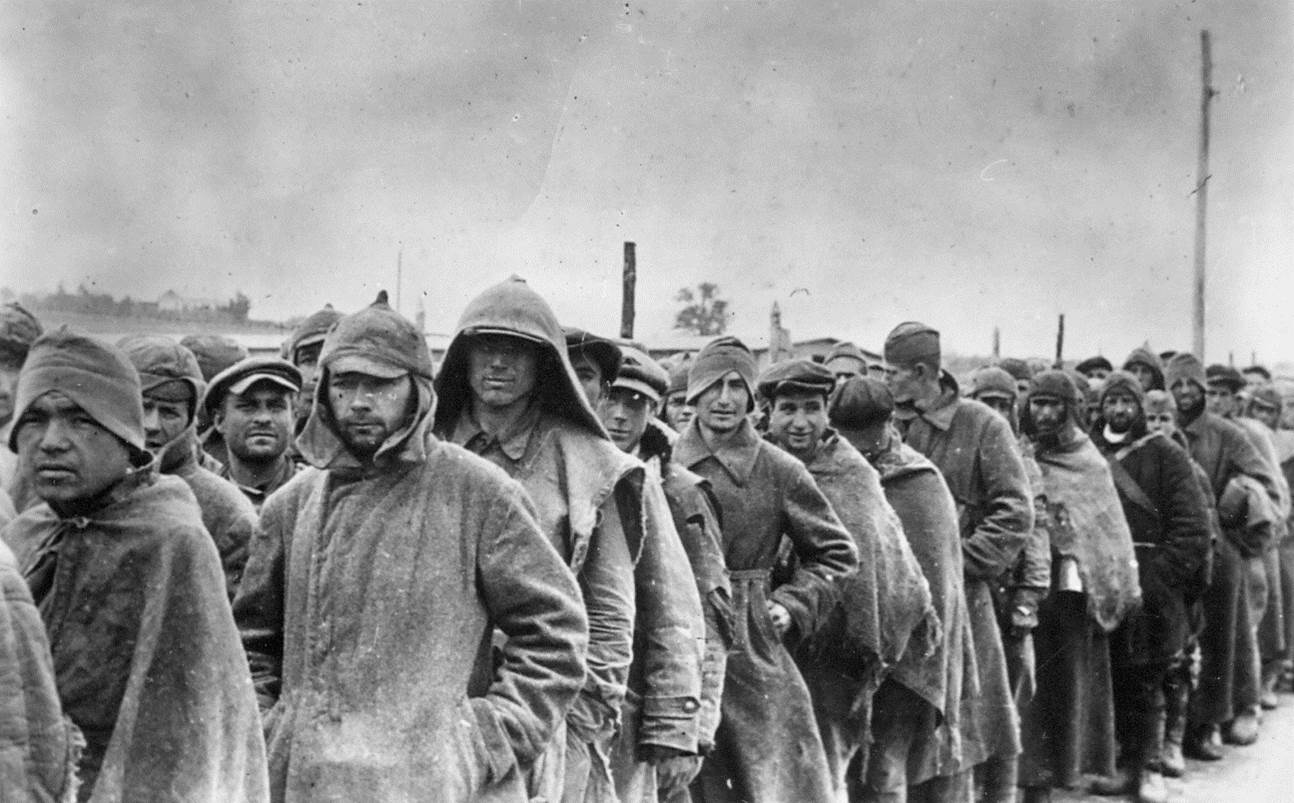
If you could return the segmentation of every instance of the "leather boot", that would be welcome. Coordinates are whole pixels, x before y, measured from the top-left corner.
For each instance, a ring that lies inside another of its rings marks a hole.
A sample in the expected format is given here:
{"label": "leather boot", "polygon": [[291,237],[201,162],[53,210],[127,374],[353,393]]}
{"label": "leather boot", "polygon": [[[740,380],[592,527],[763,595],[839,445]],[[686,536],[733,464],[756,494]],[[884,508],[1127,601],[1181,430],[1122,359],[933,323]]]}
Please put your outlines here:
{"label": "leather boot", "polygon": [[1183,752],[1186,757],[1203,761],[1217,761],[1222,759],[1224,754],[1218,741],[1217,726],[1213,725],[1201,725],[1188,728],[1187,738],[1183,745]]}
{"label": "leather boot", "polygon": [[1160,770],[1161,756],[1165,735],[1165,715],[1163,711],[1141,715],[1139,725],[1141,729],[1140,751],[1140,769],[1137,787],[1137,796],[1140,803],[1167,803],[1167,788]]}
{"label": "leather boot", "polygon": [[1177,778],[1181,777],[1185,769],[1185,760],[1183,754],[1183,744],[1186,728],[1186,715],[1189,698],[1189,688],[1182,678],[1170,676],[1165,688],[1165,731],[1163,748],[1161,752],[1161,771],[1166,777]]}

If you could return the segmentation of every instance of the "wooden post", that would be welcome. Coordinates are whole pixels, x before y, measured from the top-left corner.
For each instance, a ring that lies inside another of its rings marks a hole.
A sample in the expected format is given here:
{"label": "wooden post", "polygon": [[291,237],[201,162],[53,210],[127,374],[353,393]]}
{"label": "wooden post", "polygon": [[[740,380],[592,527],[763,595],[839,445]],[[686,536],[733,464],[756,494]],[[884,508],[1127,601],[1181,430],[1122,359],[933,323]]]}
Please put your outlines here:
{"label": "wooden post", "polygon": [[627,339],[633,339],[635,310],[636,268],[636,248],[635,243],[626,241],[624,245],[623,268],[622,307],[621,317],[620,336]]}
{"label": "wooden post", "polygon": [[1065,327],[1065,317],[1062,312],[1059,316],[1056,344],[1054,368],[1059,369],[1063,369],[1063,354]]}
{"label": "wooden post", "polygon": [[993,331],[992,348],[992,357],[995,362],[1000,359],[1000,327],[995,326]]}
{"label": "wooden post", "polygon": [[1210,177],[1208,170],[1209,126],[1209,113],[1210,103],[1216,92],[1211,86],[1211,74],[1212,70],[1210,33],[1206,30],[1201,30],[1202,69],[1202,90],[1200,136],[1197,168],[1194,278],[1193,351],[1200,360],[1205,360],[1206,256],[1205,240],[1206,230],[1207,184]]}

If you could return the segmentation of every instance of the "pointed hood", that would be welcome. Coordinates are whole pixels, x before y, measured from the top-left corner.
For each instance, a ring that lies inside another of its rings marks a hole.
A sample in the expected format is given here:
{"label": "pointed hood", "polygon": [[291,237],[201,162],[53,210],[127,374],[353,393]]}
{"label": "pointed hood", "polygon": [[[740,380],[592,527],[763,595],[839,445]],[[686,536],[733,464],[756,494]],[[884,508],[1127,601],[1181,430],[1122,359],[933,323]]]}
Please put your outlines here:
{"label": "pointed hood", "polygon": [[346,448],[337,432],[327,394],[331,368],[342,360],[360,361],[370,366],[360,372],[384,376],[409,375],[413,381],[417,399],[416,411],[406,426],[389,436],[375,454],[373,464],[379,471],[395,463],[417,464],[426,460],[426,440],[436,405],[432,382],[432,361],[424,338],[413,324],[389,307],[383,294],[370,306],[351,315],[342,317],[327,334],[320,355],[319,379],[314,390],[314,405],[296,445],[303,458],[316,468],[336,470],[359,470],[362,465]]}
{"label": "pointed hood", "polygon": [[1155,378],[1150,389],[1166,390],[1163,364],[1158,355],[1145,346],[1133,350],[1124,362],[1122,368],[1126,372],[1132,364],[1141,364],[1150,368]]}
{"label": "pointed hood", "polygon": [[468,383],[469,343],[474,336],[486,334],[503,334],[528,340],[539,345],[541,354],[537,375],[536,391],[541,407],[551,414],[572,422],[605,439],[609,439],[599,419],[585,398],[567,355],[566,337],[548,303],[516,275],[488,289],[468,304],[461,317],[435,382],[435,388],[439,401],[435,416],[435,427],[442,432],[446,431],[469,406],[471,393]]}

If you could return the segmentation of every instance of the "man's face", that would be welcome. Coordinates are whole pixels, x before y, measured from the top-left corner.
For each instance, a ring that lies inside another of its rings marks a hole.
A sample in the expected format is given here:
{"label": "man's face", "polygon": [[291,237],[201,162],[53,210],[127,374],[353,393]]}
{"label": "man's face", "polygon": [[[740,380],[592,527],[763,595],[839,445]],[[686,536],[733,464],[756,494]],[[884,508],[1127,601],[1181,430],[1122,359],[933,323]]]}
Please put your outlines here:
{"label": "man's face", "polygon": [[146,392],[143,394],[144,427],[146,446],[156,457],[165,446],[182,434],[189,427],[192,401],[177,401],[155,397]]}
{"label": "man's face", "polygon": [[1216,415],[1227,417],[1231,415],[1234,408],[1235,396],[1230,387],[1217,383],[1210,383],[1205,391],[1206,405],[1207,410]]}
{"label": "man's face", "polygon": [[1015,398],[1003,395],[993,394],[994,395],[975,397],[980,401],[998,413],[1005,419],[1010,421],[1015,409]]}
{"label": "man's face", "polygon": [[488,334],[473,337],[469,345],[469,384],[476,402],[492,408],[506,408],[529,399],[535,388],[539,358],[539,346],[525,339],[504,335]]}
{"label": "man's face", "polygon": [[891,364],[886,366],[886,373],[885,380],[896,404],[907,404],[922,397],[923,381],[928,367],[920,364],[902,365]]}
{"label": "man's face", "polygon": [[1085,377],[1091,380],[1104,380],[1109,374],[1111,372],[1103,367],[1095,367],[1083,372]]}
{"label": "man's face", "polygon": [[317,380],[318,362],[322,347],[322,341],[298,348],[295,353],[294,363],[300,372],[302,379],[302,390],[307,398],[311,397]]}
{"label": "man's face", "polygon": [[770,411],[768,432],[776,444],[792,454],[803,459],[810,458],[828,425],[826,397],[822,394],[811,392],[795,393],[786,392],[777,394]]}
{"label": "man's face", "polygon": [[1155,374],[1152,368],[1142,363],[1132,363],[1126,367],[1126,370],[1138,379],[1143,389],[1147,391],[1153,389],[1153,385],[1155,378]]}
{"label": "man's face", "polygon": [[670,394],[666,399],[665,417],[667,422],[674,430],[682,432],[695,415],[695,408],[687,403],[685,389]]}
{"label": "man's face", "polygon": [[248,463],[270,463],[280,458],[289,446],[293,420],[292,392],[270,382],[257,382],[241,394],[228,393],[215,415],[214,426],[221,435],[231,454]]}
{"label": "man's face", "polygon": [[328,376],[328,397],[339,437],[351,452],[361,458],[372,457],[387,439],[407,425],[413,413],[414,392],[412,379],[408,374],[389,379],[356,372],[348,372]]}
{"label": "man's face", "polygon": [[1269,384],[1269,380],[1260,373],[1256,372],[1244,372],[1242,375],[1246,384],[1247,391],[1253,391],[1266,386]]}
{"label": "man's face", "polygon": [[16,390],[16,384],[21,368],[21,363],[8,359],[0,359],[0,426],[8,421],[15,411],[13,407]]}
{"label": "man's face", "polygon": [[838,356],[825,363],[825,367],[835,375],[837,387],[852,376],[866,375],[867,367],[865,363],[854,357],[844,356]]}
{"label": "man's face", "polygon": [[1195,381],[1183,380],[1175,383],[1170,389],[1178,408],[1179,413],[1196,411],[1204,401],[1204,391]]}
{"label": "man's face", "polygon": [[53,505],[68,505],[97,496],[124,478],[131,468],[129,450],[123,442],[105,429],[78,405],[63,394],[51,391],[36,399],[16,423],[20,470],[30,479],[37,496]]}
{"label": "man's face", "polygon": [[1119,392],[1113,392],[1107,394],[1101,403],[1101,414],[1107,424],[1114,433],[1123,433],[1129,431],[1135,421],[1140,410],[1140,406],[1135,398],[1127,393]]}
{"label": "man's face", "polygon": [[703,391],[696,400],[696,409],[695,414],[701,426],[713,432],[724,433],[735,431],[741,424],[747,414],[751,397],[745,382],[736,370],[730,371]]}
{"label": "man's face", "polygon": [[1053,436],[1059,434],[1064,427],[1067,413],[1067,407],[1065,402],[1059,398],[1048,396],[1033,396],[1028,401],[1030,414],[1039,435],[1048,435]]}
{"label": "man's face", "polygon": [[618,448],[627,453],[632,453],[636,450],[651,417],[655,415],[656,403],[648,397],[631,389],[622,387],[612,387],[599,406],[599,412],[602,422]]}
{"label": "man's face", "polygon": [[591,359],[585,351],[577,351],[570,355],[570,360],[587,402],[596,409],[605,392],[604,380],[601,369],[597,363]]}
{"label": "man's face", "polygon": [[1171,437],[1176,430],[1176,416],[1172,411],[1166,410],[1148,411],[1146,415],[1146,422],[1148,431],[1155,432],[1159,432],[1167,436]]}
{"label": "man's face", "polygon": [[1281,410],[1256,400],[1250,402],[1249,413],[1254,419],[1259,421],[1269,428],[1273,430],[1277,429],[1280,422],[1281,414]]}

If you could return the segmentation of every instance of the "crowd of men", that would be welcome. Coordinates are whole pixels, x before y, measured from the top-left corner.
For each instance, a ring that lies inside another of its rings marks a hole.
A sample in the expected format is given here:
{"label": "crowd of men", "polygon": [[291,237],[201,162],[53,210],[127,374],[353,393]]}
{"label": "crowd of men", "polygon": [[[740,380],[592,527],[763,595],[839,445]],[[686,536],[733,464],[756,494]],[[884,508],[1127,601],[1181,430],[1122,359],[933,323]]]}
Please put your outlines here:
{"label": "crowd of men", "polygon": [[1066,369],[1004,358],[958,379],[944,368],[939,332],[917,321],[895,326],[878,361],[846,341],[820,359],[786,359],[763,368],[741,340],[720,336],[696,353],[658,363],[640,347],[560,325],[546,301],[515,276],[471,301],[439,366],[420,331],[380,298],[352,315],[325,308],[300,323],[277,357],[253,356],[222,337],[130,336],[113,345],[61,327],[50,332],[17,304],[0,307],[0,429],[10,449],[0,460],[0,798],[48,801],[350,801],[361,800],[672,801],[1044,801],[1062,787],[1164,802],[1165,776],[1182,777],[1186,758],[1222,760],[1221,744],[1252,745],[1290,672],[1294,643],[1294,538],[1290,530],[1294,437],[1268,371],[1203,365],[1195,355],[1136,349],[1119,368],[1100,356]]}

